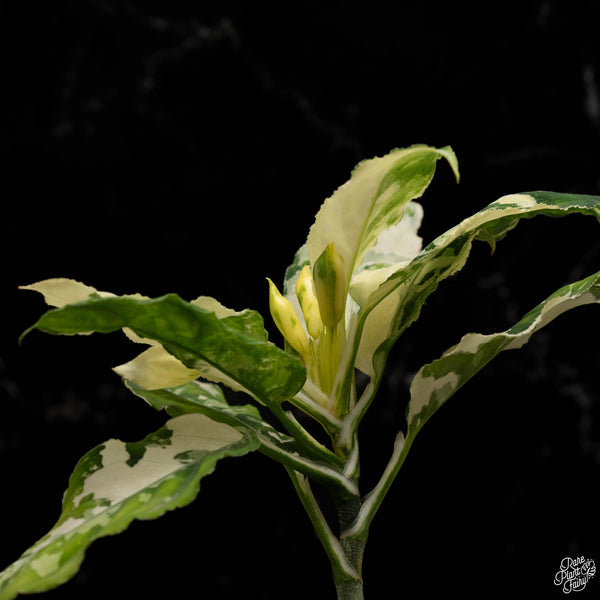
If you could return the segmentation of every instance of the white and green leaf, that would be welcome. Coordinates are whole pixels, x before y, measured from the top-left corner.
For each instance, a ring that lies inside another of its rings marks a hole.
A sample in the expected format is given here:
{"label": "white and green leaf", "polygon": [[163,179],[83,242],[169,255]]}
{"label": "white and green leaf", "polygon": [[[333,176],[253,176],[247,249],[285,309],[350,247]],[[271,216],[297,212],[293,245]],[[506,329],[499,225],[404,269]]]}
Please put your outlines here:
{"label": "white and green leaf", "polygon": [[63,500],[63,508],[60,518],[51,531],[23,554],[19,559],[0,574],[0,600],[10,600],[20,594],[44,591],[64,583],[78,571],[88,545],[100,537],[120,533],[135,519],[155,519],[167,511],[187,505],[197,496],[202,478],[213,472],[218,460],[230,456],[240,456],[256,449],[259,443],[255,434],[245,428],[215,421],[202,414],[184,414],[167,422],[164,426],[138,443],[127,443],[117,440],[110,440],[92,450],[81,459],[75,468]]}
{"label": "white and green leaf", "polygon": [[[51,310],[44,314],[24,335],[34,328],[52,334],[71,334],[93,332],[107,333],[126,328],[141,338],[158,342],[162,348],[189,370],[187,375],[191,381],[197,373],[210,380],[222,382],[238,390],[243,390],[263,404],[278,404],[292,397],[303,386],[306,376],[304,367],[298,359],[269,342],[259,314],[254,311],[222,315],[185,301],[174,293],[153,299],[136,298],[127,296],[111,297],[91,296],[86,300]],[[155,375],[161,374],[158,367],[169,370],[169,363],[163,356],[146,356],[141,359],[157,367]],[[129,364],[129,375],[144,368],[148,371],[148,364]],[[178,369],[176,383],[184,382],[186,377],[185,369]]]}
{"label": "white and green leaf", "polygon": [[422,367],[412,381],[407,409],[407,433],[399,432],[396,438],[392,455],[378,483],[364,498],[359,514],[344,535],[349,538],[366,539],[371,522],[404,462],[415,438],[423,426],[444,403],[477,373],[499,354],[506,350],[521,348],[537,332],[563,313],[579,306],[600,302],[600,272],[583,280],[563,287],[533,309],[511,328],[504,332],[486,335],[475,333],[466,334],[458,344],[448,350],[438,359]]}
{"label": "white and green leaf", "polygon": [[380,234],[401,222],[407,203],[421,196],[428,186],[434,174],[437,160],[447,158],[458,180],[458,167],[455,155],[449,147],[439,149],[423,145],[417,145],[407,148],[394,150],[386,155],[363,161],[355,168],[349,181],[340,187],[323,204],[316,217],[307,239],[307,255],[312,267],[327,246],[332,243],[345,264],[347,277],[346,290],[348,290],[353,273],[360,266],[367,251],[375,245]]}
{"label": "white and green leaf", "polygon": [[[303,265],[310,265],[314,276],[317,263],[327,248],[334,249],[344,267],[344,290],[345,338],[351,341],[346,344],[332,380],[329,391],[345,403],[351,404],[351,383],[358,340],[356,324],[357,303],[347,292],[366,297],[385,279],[380,269],[410,261],[421,248],[421,239],[416,233],[422,217],[422,207],[412,201],[424,193],[433,177],[438,159],[446,158],[458,180],[459,176],[457,160],[451,148],[437,148],[421,145],[395,150],[386,155],[361,162],[354,170],[350,179],[325,200],[311,228],[305,245],[296,253],[293,264],[287,269],[285,276],[284,293],[295,309],[303,325],[306,329],[295,293],[295,285]],[[338,317],[342,310],[341,306],[336,313]],[[323,310],[319,299],[319,309]]]}
{"label": "white and green leaf", "polygon": [[411,395],[407,411],[407,439],[414,437],[429,418],[462,386],[502,351],[520,348],[529,341],[530,337],[564,312],[580,306],[600,302],[600,272],[580,281],[563,287],[533,309],[511,328],[504,332],[486,335],[475,333],[466,334],[458,344],[446,351],[442,357],[422,367],[417,373],[411,385]]}
{"label": "white and green leaf", "polygon": [[461,270],[466,263],[475,239],[489,243],[492,247],[517,225],[521,219],[542,215],[557,217],[577,213],[600,218],[600,197],[546,192],[531,192],[526,194],[515,194],[503,197],[463,221],[437,238],[408,263],[402,262],[394,267],[384,267],[384,282],[378,281],[377,268],[366,272],[377,285],[365,300],[365,294],[358,296],[361,301],[350,357],[346,363],[346,381],[355,367],[370,377],[370,381],[358,402],[346,419],[341,437],[342,443],[349,444],[372,401],[384,371],[388,353],[397,339],[419,316],[422,307],[430,294],[434,292],[441,281]]}
{"label": "white and green leaf", "polygon": [[[399,263],[395,269],[385,268],[386,277],[365,300],[363,295],[359,320],[360,342],[356,357],[356,367],[372,377],[381,374],[389,350],[394,342],[410,324],[416,320],[425,301],[442,280],[458,272],[466,263],[474,240],[486,241],[493,246],[518,224],[520,219],[538,215],[557,216],[579,213],[600,217],[600,197],[549,193],[545,192],[534,192],[526,194],[516,194],[501,198],[440,236],[419,253],[410,263]],[[374,270],[368,273],[376,279],[378,271]]]}
{"label": "white and green leaf", "polygon": [[126,385],[132,392],[145,400],[156,409],[164,409],[171,415],[185,414],[199,412],[214,420],[251,431],[259,442],[258,450],[289,468],[304,474],[341,494],[354,495],[358,493],[355,484],[343,475],[344,463],[340,458],[318,442],[308,446],[301,446],[296,439],[278,430],[263,420],[257,408],[251,405],[231,405],[227,403],[220,388],[213,384],[195,381],[170,389],[146,390],[127,380]]}

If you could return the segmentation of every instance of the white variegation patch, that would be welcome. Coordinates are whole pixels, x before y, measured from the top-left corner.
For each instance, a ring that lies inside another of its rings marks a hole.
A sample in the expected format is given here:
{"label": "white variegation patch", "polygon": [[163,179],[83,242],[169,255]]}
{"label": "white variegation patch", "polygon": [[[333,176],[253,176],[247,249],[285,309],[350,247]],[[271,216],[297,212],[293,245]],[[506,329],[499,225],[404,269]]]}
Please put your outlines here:
{"label": "white variegation patch", "polygon": [[540,329],[565,312],[574,308],[592,303],[596,303],[600,301],[600,288],[595,291],[590,291],[580,295],[572,295],[568,293],[563,296],[559,296],[551,299],[545,304],[540,316],[530,326],[527,330],[518,335],[514,336],[512,341],[508,344],[507,349],[518,349],[528,342],[533,333]]}
{"label": "white variegation patch", "polygon": [[205,296],[200,296],[189,303],[197,307],[214,313],[219,319],[231,316],[241,315],[244,311],[236,311],[225,306],[213,297]]}
{"label": "white variegation patch", "polygon": [[194,380],[200,376],[198,371],[187,367],[176,358],[167,352],[159,345],[152,346],[127,363],[112,368],[118,375],[133,382],[146,390],[162,389],[182,385]]}
{"label": "white variegation patch", "polygon": [[412,259],[418,255],[422,248],[422,238],[416,234],[423,219],[423,207],[414,201],[406,204],[404,216],[398,224],[380,234],[374,247],[367,251],[362,262],[357,268],[352,276],[350,284],[350,294],[360,307],[365,305],[371,292],[378,288],[388,277],[410,263]]}
{"label": "white variegation patch", "polygon": [[404,208],[404,213],[400,222],[380,233],[374,246],[366,252],[360,266],[355,270],[354,275],[366,268],[376,265],[391,265],[406,262],[415,257],[421,251],[423,239],[416,234],[421,225],[423,217],[423,208],[418,202],[409,202]]}
{"label": "white variegation patch", "polygon": [[[67,305],[85,301],[94,295],[104,298],[117,297],[112,293],[103,291],[99,291],[95,288],[69,278],[53,278],[20,287],[18,289],[36,291],[42,294],[46,303],[50,306],[61,308]],[[138,299],[148,299],[148,297],[137,293],[123,296]]]}
{"label": "white variegation patch", "polygon": [[493,334],[487,335],[475,333],[468,333],[461,339],[460,343],[446,351],[443,356],[449,356],[457,352],[472,354],[476,354],[483,345],[496,338],[500,334]]}
{"label": "white variegation patch", "polygon": [[447,394],[452,394],[459,384],[459,378],[458,374],[451,372],[441,377],[437,378],[432,376],[424,377],[420,371],[413,380],[411,387],[411,400],[407,417],[410,428],[419,427],[422,423],[419,422],[419,416],[424,407],[429,407],[430,403],[436,392]]}
{"label": "white variegation patch", "polygon": [[45,577],[58,569],[60,565],[60,561],[63,555],[62,551],[53,553],[39,554],[30,564],[31,568],[41,577]]}
{"label": "white variegation patch", "polygon": [[371,377],[375,376],[375,372],[373,364],[373,357],[378,347],[386,340],[390,333],[391,323],[392,316],[396,313],[401,297],[399,293],[392,293],[386,297],[369,313],[363,330],[355,360],[355,364],[358,369]]}
{"label": "white variegation patch", "polygon": [[20,286],[20,289],[27,290],[36,291],[42,294],[46,303],[51,306],[60,308],[69,304],[75,303],[87,300],[91,295],[100,293],[95,288],[74,280],[66,278],[53,278],[24,286]]}
{"label": "white variegation patch", "polygon": [[125,443],[118,440],[109,440],[101,452],[102,467],[86,478],[82,492],[73,500],[75,508],[83,498],[92,495],[96,501],[101,500],[113,504],[150,488],[175,473],[188,463],[180,457],[186,452],[199,450],[211,452],[239,441],[243,436],[231,426],[213,421],[204,415],[195,413],[174,418],[167,422],[166,427],[172,434],[167,444],[151,444],[147,446],[143,457],[131,467],[128,463],[130,456]]}
{"label": "white variegation patch", "polygon": [[527,209],[532,208],[537,205],[537,201],[532,196],[525,194],[510,194],[502,197],[497,200],[492,204],[497,205],[515,205],[522,209]]}

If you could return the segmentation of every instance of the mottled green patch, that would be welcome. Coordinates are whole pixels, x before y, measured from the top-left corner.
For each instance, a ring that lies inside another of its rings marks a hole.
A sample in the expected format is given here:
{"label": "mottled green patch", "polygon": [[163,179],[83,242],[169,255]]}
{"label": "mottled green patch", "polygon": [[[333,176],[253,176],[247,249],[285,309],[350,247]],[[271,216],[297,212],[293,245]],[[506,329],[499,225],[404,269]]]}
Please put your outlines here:
{"label": "mottled green patch", "polygon": [[559,193],[542,191],[527,192],[527,195],[533,197],[537,202],[556,207],[562,210],[566,209],[570,210],[574,208],[583,209],[599,209],[600,201],[598,196]]}
{"label": "mottled green patch", "polygon": [[388,266],[390,266],[386,263],[372,263],[366,266],[365,265],[364,270],[370,271],[368,270],[376,270],[384,268]]}
{"label": "mottled green patch", "polygon": [[403,218],[404,208],[408,202],[420,197],[427,188],[433,177],[436,165],[440,155],[436,149],[424,146],[411,148],[412,152],[402,153],[400,157],[384,175],[374,196],[373,207],[364,228],[359,246],[358,255],[362,254],[375,243],[378,235],[383,231],[393,226]]}
{"label": "mottled green patch", "polygon": [[161,428],[156,432],[147,437],[143,442],[128,442],[124,445],[129,456],[127,463],[128,466],[133,467],[143,458],[149,445],[165,448],[171,444],[173,433],[169,428]]}
{"label": "mottled green patch", "polygon": [[225,317],[221,319],[223,323],[233,330],[245,335],[261,341],[267,341],[268,334],[264,327],[264,321],[262,317],[258,312],[251,310],[244,310],[237,314],[232,316]]}

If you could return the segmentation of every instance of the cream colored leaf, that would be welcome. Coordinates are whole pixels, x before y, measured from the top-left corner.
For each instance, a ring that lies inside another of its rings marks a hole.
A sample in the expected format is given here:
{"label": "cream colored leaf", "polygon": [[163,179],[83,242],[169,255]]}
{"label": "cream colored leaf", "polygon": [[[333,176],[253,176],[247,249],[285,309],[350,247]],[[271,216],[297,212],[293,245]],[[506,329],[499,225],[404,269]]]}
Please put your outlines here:
{"label": "cream colored leaf", "polygon": [[131,381],[140,387],[147,390],[162,389],[182,385],[198,378],[200,374],[195,370],[187,367],[161,347],[160,345],[152,346],[130,361],[113,369],[120,376]]}
{"label": "cream colored leaf", "polygon": [[242,311],[239,312],[226,307],[213,297],[205,296],[201,296],[190,302],[191,304],[214,313],[218,319],[241,314]]}
{"label": "cream colored leaf", "polygon": [[375,244],[378,237],[382,232],[400,222],[406,202],[420,196],[426,188],[432,176],[437,159],[448,156],[436,148],[421,145],[392,151],[385,156],[363,161],[353,171],[351,179],[336,190],[324,203],[318,213],[307,240],[308,257],[312,266],[326,247],[332,243],[346,265],[348,281],[355,268],[359,266],[365,253]]}
{"label": "cream colored leaf", "polygon": [[98,294],[98,292],[94,287],[88,286],[75,280],[66,278],[52,278],[21,287],[19,289],[36,291],[42,294],[46,303],[51,306],[60,308],[66,305],[75,303],[87,300],[92,294]]}
{"label": "cream colored leaf", "polygon": [[422,238],[416,234],[423,219],[423,209],[421,205],[415,202],[410,202],[405,208],[405,212],[401,222],[380,234],[374,247],[366,253],[361,265],[355,272],[350,285],[350,294],[360,307],[365,304],[370,294],[392,274],[408,264],[422,249]]}

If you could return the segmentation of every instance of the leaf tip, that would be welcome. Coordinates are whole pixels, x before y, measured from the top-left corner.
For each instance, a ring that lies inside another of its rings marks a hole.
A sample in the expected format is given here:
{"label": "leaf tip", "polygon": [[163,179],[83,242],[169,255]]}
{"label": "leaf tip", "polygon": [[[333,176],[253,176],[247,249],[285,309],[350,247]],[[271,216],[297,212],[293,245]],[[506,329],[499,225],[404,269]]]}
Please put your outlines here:
{"label": "leaf tip", "polygon": [[457,157],[451,146],[445,146],[437,150],[448,162],[454,174],[457,183],[461,182],[460,181],[460,174]]}
{"label": "leaf tip", "polygon": [[32,325],[24,331],[23,332],[18,338],[18,346],[21,347],[26,336],[34,329],[35,329],[35,325]]}

